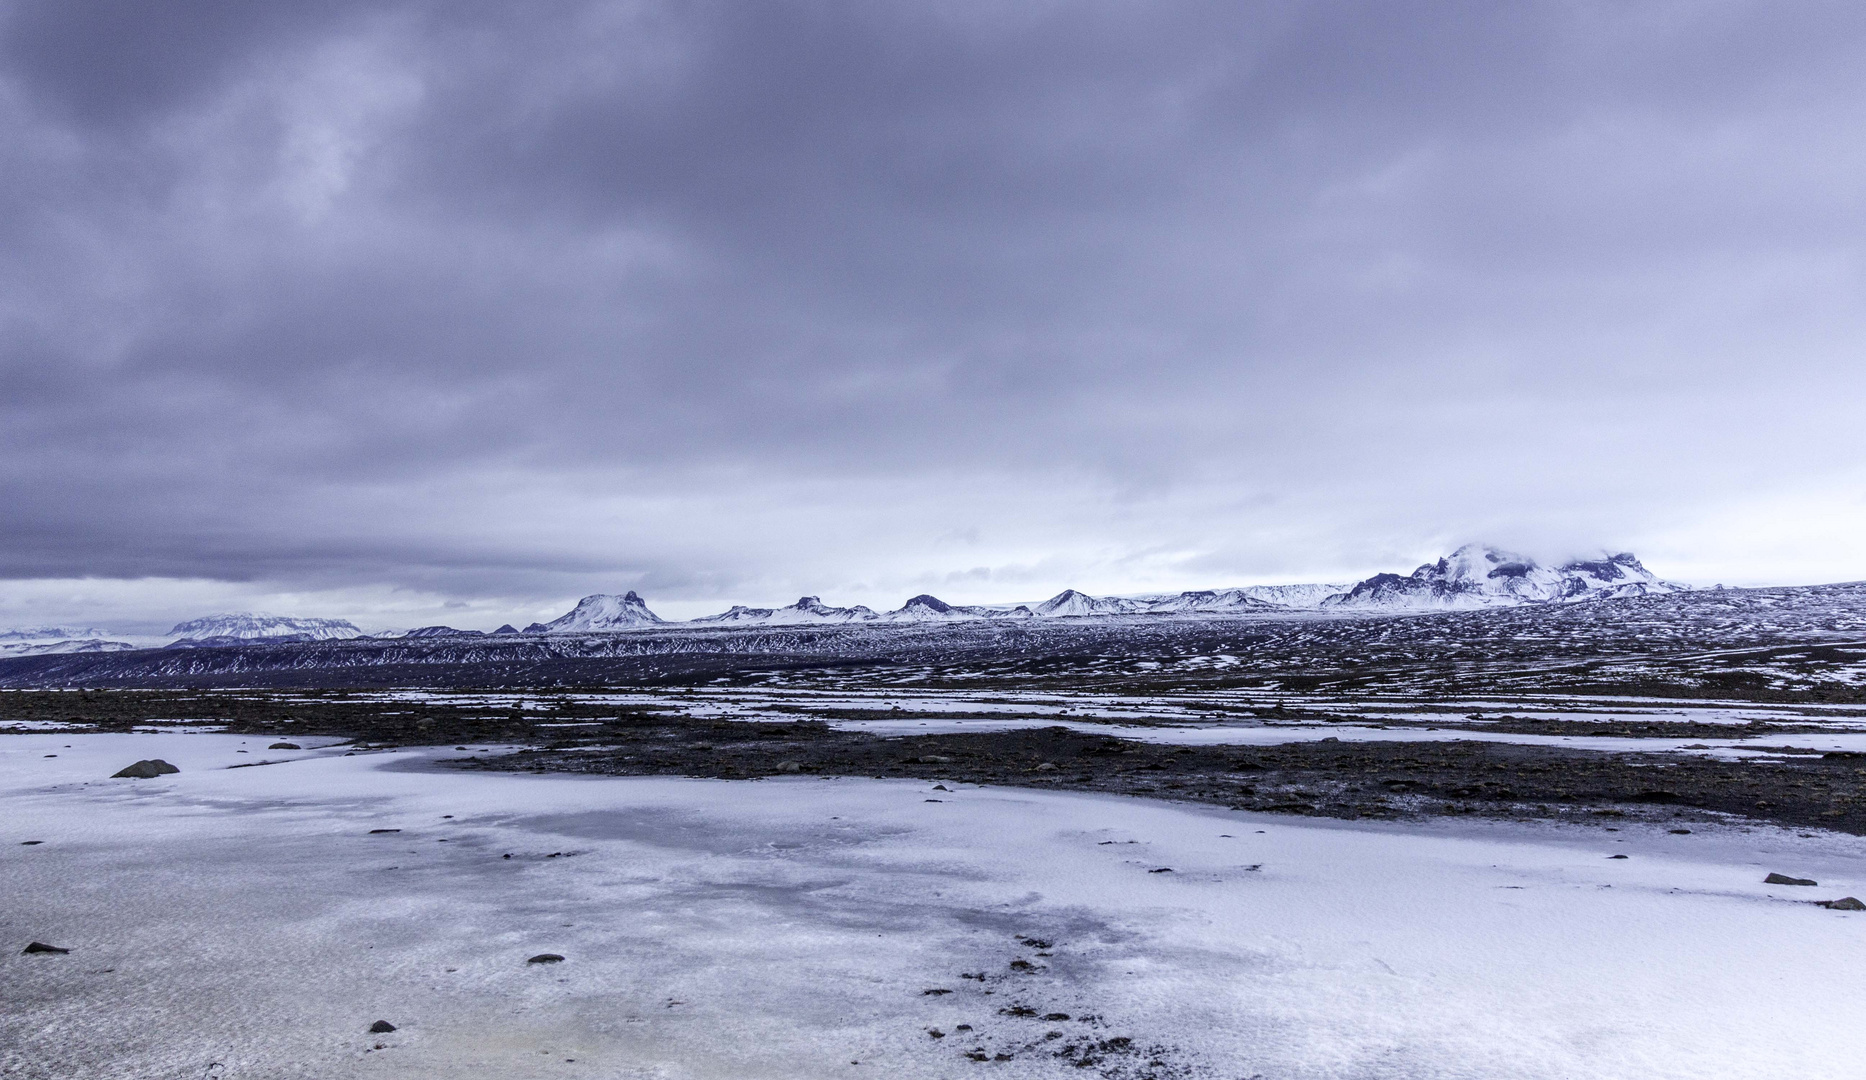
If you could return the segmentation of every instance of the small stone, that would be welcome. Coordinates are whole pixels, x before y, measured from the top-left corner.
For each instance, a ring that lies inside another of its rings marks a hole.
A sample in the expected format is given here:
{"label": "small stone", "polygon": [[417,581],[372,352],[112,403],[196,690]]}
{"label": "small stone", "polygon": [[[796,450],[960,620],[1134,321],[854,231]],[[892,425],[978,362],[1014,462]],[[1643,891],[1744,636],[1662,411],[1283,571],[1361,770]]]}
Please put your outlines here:
{"label": "small stone", "polygon": [[24,948],[21,955],[46,954],[68,954],[71,949],[46,944],[38,941],[33,941]]}
{"label": "small stone", "polygon": [[369,830],[370,835],[397,833],[401,831],[399,828],[377,828]]}
{"label": "small stone", "polygon": [[1169,873],[1175,872],[1171,867],[1162,867],[1147,871],[1152,874]]}
{"label": "small stone", "polygon": [[1691,834],[1692,830],[1680,828],[1681,829],[1674,829],[1668,831],[1674,835],[1687,835]]}
{"label": "small stone", "polygon": [[1800,886],[1815,886],[1819,883],[1812,879],[1798,878],[1772,872],[1765,877],[1764,883],[1777,885]]}
{"label": "small stone", "polygon": [[553,964],[563,962],[565,957],[559,954],[551,953],[541,953],[528,958],[527,964]]}
{"label": "small stone", "polygon": [[161,759],[146,759],[137,762],[113,774],[112,778],[154,778],[162,775],[178,773],[180,770],[175,766]]}
{"label": "small stone", "polygon": [[1835,900],[1817,902],[1819,906],[1832,910],[1849,911],[1866,911],[1866,904],[1854,897],[1846,897]]}
{"label": "small stone", "polygon": [[937,784],[930,790],[939,791],[949,791],[951,790],[942,784]]}
{"label": "small stone", "polygon": [[923,996],[937,996],[946,995],[952,993],[951,989],[941,988],[930,988],[923,990]]}
{"label": "small stone", "polygon": [[21,846],[33,846],[42,844],[43,840],[29,840],[21,842]]}
{"label": "small stone", "polygon": [[946,1037],[944,1032],[936,1028],[927,1028],[927,1033],[931,1038],[940,1039]]}
{"label": "small stone", "polygon": [[303,748],[298,744],[287,742],[275,742],[266,748],[270,750],[299,750]]}
{"label": "small stone", "polygon": [[380,1034],[393,1032],[397,1030],[396,1026],[385,1020],[378,1020],[373,1023],[368,1030],[373,1034]]}
{"label": "small stone", "polygon": [[1617,854],[1607,857],[1611,860],[1621,860],[1628,859],[1629,856],[1622,854]]}

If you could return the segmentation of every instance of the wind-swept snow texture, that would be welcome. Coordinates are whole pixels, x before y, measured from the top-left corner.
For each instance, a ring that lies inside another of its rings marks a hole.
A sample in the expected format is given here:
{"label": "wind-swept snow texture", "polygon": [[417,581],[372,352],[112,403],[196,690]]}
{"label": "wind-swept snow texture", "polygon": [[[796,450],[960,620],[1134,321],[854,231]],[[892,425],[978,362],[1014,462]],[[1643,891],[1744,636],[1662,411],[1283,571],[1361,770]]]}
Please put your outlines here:
{"label": "wind-swept snow texture", "polygon": [[[266,752],[261,738],[171,735],[16,735],[0,740],[0,927],[0,1076],[767,1078],[902,1077],[1416,1078],[1761,1078],[1851,1076],[1866,1051],[1857,1005],[1866,995],[1866,918],[1808,902],[1866,893],[1866,840],[1773,831],[1486,825],[1408,827],[1325,824],[1116,798],[811,777],[753,783],[443,773],[429,751],[342,756],[342,748]],[[116,767],[155,756],[182,770],[155,780],[104,780]],[[1819,880],[1819,888],[1764,885],[1770,871]],[[18,955],[32,939],[71,949],[68,955]]]}
{"label": "wind-swept snow texture", "polygon": [[362,636],[362,631],[345,619],[300,618],[243,613],[212,615],[179,623],[170,630],[169,636],[184,641],[220,640],[241,641],[249,640],[288,639],[303,641],[341,640]]}

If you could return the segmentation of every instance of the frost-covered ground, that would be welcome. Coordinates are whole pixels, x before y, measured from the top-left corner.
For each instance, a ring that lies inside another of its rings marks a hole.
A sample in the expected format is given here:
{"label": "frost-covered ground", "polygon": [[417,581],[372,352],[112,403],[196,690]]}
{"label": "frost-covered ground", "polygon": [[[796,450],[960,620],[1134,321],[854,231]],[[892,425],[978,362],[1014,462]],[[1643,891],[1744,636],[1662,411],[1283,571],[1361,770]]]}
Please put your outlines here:
{"label": "frost-covered ground", "polygon": [[[1866,1058],[1866,918],[1805,902],[1866,893],[1862,838],[1753,828],[1594,828],[1489,824],[1378,826],[1321,823],[1112,797],[894,782],[802,778],[753,782],[453,773],[431,765],[439,750],[345,756],[343,748],[266,751],[266,740],[214,734],[45,735],[0,738],[0,930],[0,1075],[28,1077],[757,1077],[1186,1076],[1209,1077],[1843,1077]],[[104,780],[117,767],[157,755],[183,769],[158,781]],[[1770,870],[1819,879],[1817,888],[1764,886]],[[70,955],[18,955],[32,939],[71,948]],[[561,964],[526,964],[543,951],[567,957]]]}

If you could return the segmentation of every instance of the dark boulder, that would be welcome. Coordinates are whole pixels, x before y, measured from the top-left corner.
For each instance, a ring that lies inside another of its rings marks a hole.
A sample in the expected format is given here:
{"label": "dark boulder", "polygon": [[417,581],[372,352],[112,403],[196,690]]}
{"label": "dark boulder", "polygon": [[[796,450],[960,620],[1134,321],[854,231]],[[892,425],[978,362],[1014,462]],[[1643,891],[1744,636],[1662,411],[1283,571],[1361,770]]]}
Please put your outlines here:
{"label": "dark boulder", "polygon": [[154,778],[161,775],[178,773],[180,770],[175,766],[161,759],[146,759],[137,762],[112,775],[112,778]]}
{"label": "dark boulder", "polygon": [[1796,886],[1815,886],[1819,883],[1812,879],[1798,878],[1772,872],[1763,879],[1765,884]]}
{"label": "dark boulder", "polygon": [[385,1020],[378,1020],[373,1023],[368,1030],[373,1034],[380,1034],[393,1032],[397,1030],[396,1026]]}
{"label": "dark boulder", "polygon": [[32,941],[22,951],[22,955],[45,954],[68,954],[71,949],[46,944],[38,941]]}

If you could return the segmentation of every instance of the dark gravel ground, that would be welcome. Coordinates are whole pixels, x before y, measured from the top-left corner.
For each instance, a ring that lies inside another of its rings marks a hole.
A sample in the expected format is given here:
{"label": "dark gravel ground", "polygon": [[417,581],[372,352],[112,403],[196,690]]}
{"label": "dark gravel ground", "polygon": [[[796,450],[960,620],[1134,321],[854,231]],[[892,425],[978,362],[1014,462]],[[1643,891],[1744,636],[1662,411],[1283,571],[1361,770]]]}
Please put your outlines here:
{"label": "dark gravel ground", "polygon": [[[528,709],[455,698],[391,702],[344,692],[93,691],[0,693],[0,721],[51,721],[70,731],[122,731],[160,720],[206,722],[235,733],[283,737],[334,736],[365,746],[440,745],[470,750],[452,763],[458,768],[751,779],[792,773],[900,778],[1116,793],[1346,819],[1468,814],[1496,817],[1604,820],[1627,816],[1683,823],[1733,817],[1785,826],[1866,834],[1866,755],[1798,752],[1734,762],[1678,754],[1598,752],[1467,740],[1396,742],[1320,741],[1261,747],[1173,747],[1051,727],[998,732],[893,737],[835,729],[816,719],[787,722],[715,721],[685,717],[675,704],[618,709],[618,705],[543,698]],[[1470,726],[1475,730],[1697,739],[1766,736],[1796,729],[1774,726],[1508,719]],[[873,713],[904,720],[910,713]]]}
{"label": "dark gravel ground", "polygon": [[1738,817],[1790,827],[1816,827],[1866,835],[1866,755],[1806,754],[1732,763],[1676,754],[1617,754],[1463,740],[1436,742],[1304,742],[1265,747],[1174,747],[1086,734],[1059,727],[988,733],[883,738],[831,729],[822,723],[677,725],[646,720],[605,726],[602,747],[543,749],[457,759],[458,768],[746,779],[792,773],[895,778],[1092,791],[1214,803],[1245,809],[1352,819],[1464,814],[1509,818],[1640,818],[1682,822]]}

